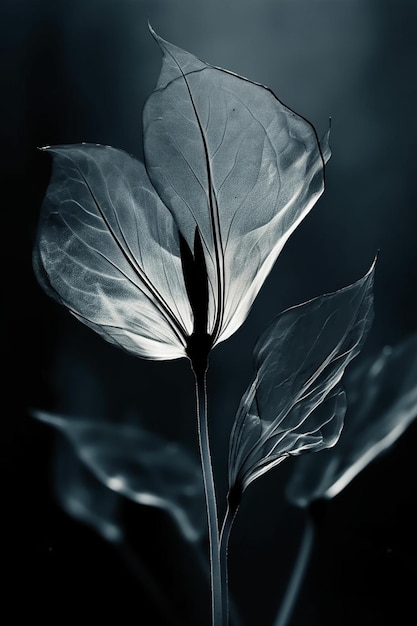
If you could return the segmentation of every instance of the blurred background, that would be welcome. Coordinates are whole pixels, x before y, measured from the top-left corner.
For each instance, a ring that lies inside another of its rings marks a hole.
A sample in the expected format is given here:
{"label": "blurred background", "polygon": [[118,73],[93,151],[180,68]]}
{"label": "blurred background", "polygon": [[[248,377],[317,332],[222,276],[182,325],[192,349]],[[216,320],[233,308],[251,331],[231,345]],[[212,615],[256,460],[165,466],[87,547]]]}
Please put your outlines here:
{"label": "blurred background", "polygon": [[[332,118],[331,148],[325,194],[288,241],[242,329],[213,352],[208,375],[213,453],[222,509],[225,495],[228,438],[235,412],[252,372],[251,352],[256,338],[270,320],[283,309],[350,284],[365,274],[378,250],[375,292],[375,321],[363,352],[369,354],[401,341],[417,329],[417,195],[415,163],[417,92],[417,2],[407,0],[21,0],[2,0],[0,21],[2,56],[2,253],[4,380],[1,457],[3,594],[14,615],[56,624],[62,616],[99,623],[112,617],[119,623],[167,624],[157,604],[137,578],[136,565],[88,526],[68,516],[59,505],[53,476],[58,439],[52,428],[31,417],[31,409],[108,417],[135,411],[143,425],[170,440],[179,441],[198,459],[192,378],[187,362],[145,363],[118,351],[72,318],[42,292],[32,273],[31,255],[40,208],[50,175],[50,158],[36,148],[49,144],[88,142],[108,144],[142,158],[141,110],[156,82],[161,64],[160,51],[147,30],[147,19],[161,36],[207,61],[270,87],[283,102],[312,122],[321,137]],[[375,461],[326,507],[307,574],[291,626],[397,624],[414,608],[417,550],[415,531],[417,428],[412,426],[387,454]],[[272,625],[299,542],[304,516],[285,502],[284,489],[292,468],[289,460],[248,489],[230,543],[230,585],[246,626]],[[152,574],[158,575],[166,598],[183,625],[208,625],[208,590],[204,574],[163,513],[148,508],[124,504],[132,556],[140,554]]]}

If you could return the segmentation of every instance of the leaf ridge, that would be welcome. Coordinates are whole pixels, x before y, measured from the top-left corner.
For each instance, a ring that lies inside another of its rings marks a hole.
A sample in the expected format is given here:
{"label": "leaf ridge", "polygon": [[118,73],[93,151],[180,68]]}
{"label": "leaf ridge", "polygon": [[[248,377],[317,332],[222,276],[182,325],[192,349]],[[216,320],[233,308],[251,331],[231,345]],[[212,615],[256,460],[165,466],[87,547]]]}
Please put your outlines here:
{"label": "leaf ridge", "polygon": [[[218,302],[215,319],[214,327],[211,333],[214,343],[221,329],[224,307],[224,282],[225,284],[223,251],[221,237],[220,220],[216,194],[214,189],[207,141],[197,109],[188,79],[181,66],[169,50],[164,46],[165,53],[169,54],[171,58],[177,66],[180,73],[184,80],[197,123],[202,140],[206,167],[209,196],[209,210],[215,257],[215,264],[217,279],[217,292]],[[203,67],[198,71],[203,71],[207,67]]]}

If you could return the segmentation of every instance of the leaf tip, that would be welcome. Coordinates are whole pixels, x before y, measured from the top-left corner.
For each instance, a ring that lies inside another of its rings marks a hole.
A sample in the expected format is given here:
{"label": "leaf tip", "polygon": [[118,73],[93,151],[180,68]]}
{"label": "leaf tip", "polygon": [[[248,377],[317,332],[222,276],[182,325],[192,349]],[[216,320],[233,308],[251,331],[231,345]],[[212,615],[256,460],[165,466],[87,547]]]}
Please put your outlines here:
{"label": "leaf tip", "polygon": [[164,51],[165,45],[167,43],[154,29],[151,24],[149,18],[148,21],[148,29],[150,33],[154,39],[163,51]]}
{"label": "leaf tip", "polygon": [[148,29],[153,37],[155,37],[157,36],[155,31],[152,26],[149,18],[148,17],[147,23]]}
{"label": "leaf tip", "polygon": [[380,250],[378,249],[375,255],[371,265],[366,275],[366,277],[373,276],[375,272],[376,265],[379,257]]}
{"label": "leaf tip", "polygon": [[58,417],[53,415],[53,414],[46,411],[33,408],[28,411],[30,412],[29,413],[30,417],[37,419],[39,421],[49,424],[55,425],[59,422],[59,418]]}

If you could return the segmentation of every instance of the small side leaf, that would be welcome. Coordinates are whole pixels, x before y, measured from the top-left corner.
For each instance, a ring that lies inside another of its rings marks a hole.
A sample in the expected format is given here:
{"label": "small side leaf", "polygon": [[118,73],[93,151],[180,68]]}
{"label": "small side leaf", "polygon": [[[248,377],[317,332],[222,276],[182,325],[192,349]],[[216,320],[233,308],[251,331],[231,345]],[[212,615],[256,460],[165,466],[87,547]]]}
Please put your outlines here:
{"label": "small side leaf", "polygon": [[368,273],[356,283],[329,295],[325,295],[287,310],[277,317],[258,340],[254,352],[256,374],[252,383],[242,398],[231,434],[229,458],[229,479],[231,491],[240,494],[256,479],[291,455],[298,455],[305,451],[317,451],[334,445],[340,436],[346,407],[345,396],[340,384],[346,366],[359,353],[373,320],[373,289],[374,263]]}
{"label": "small side leaf", "polygon": [[141,428],[124,424],[112,424],[54,415],[40,410],[33,413],[35,417],[54,426],[68,438],[81,460],[99,481],[115,492],[143,505],[156,507],[166,511],[174,519],[183,535],[189,542],[198,541],[205,531],[204,496],[200,468],[179,445],[163,440],[155,434],[147,432]]}

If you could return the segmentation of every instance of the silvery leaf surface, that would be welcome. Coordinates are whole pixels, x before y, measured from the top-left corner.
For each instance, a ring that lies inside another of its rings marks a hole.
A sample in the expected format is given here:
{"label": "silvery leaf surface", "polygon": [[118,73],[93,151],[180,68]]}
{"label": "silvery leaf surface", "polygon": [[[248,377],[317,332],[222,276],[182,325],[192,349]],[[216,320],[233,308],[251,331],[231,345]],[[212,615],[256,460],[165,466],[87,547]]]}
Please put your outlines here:
{"label": "silvery leaf surface", "polygon": [[207,340],[207,349],[230,336],[245,320],[252,303],[287,239],[324,191],[324,163],[330,156],[328,132],[320,145],[313,125],[280,102],[268,88],[225,70],[214,67],[160,38],[151,28],[164,55],[157,86],[147,102],[143,114],[145,166],[122,151],[105,146],[86,144],[47,147],[53,158],[52,176],[43,205],[34,254],[35,274],[47,293],[107,340],[142,358],[171,359],[189,356],[188,339],[194,333]]}
{"label": "silvery leaf surface", "polygon": [[321,498],[330,499],[336,496],[362,471],[377,457],[388,450],[406,430],[417,416],[417,334],[413,334],[395,346],[387,346],[375,357],[370,358],[352,368],[346,375],[345,386],[348,399],[348,407],[343,431],[336,447],[325,451],[316,459],[303,458],[297,461],[287,492],[288,499],[297,506],[306,507],[313,501]]}
{"label": "silvery leaf surface", "polygon": [[189,541],[197,541],[206,531],[205,504],[201,473],[198,463],[194,462],[183,448],[175,443],[165,441],[156,435],[136,426],[118,423],[114,424],[56,415],[41,411],[33,412],[36,418],[54,426],[68,438],[79,458],[101,483],[113,491],[143,505],[159,508],[167,512],[177,524],[184,537]]}
{"label": "silvery leaf surface", "polygon": [[209,283],[208,332],[216,343],[227,338],[242,324],[257,294],[289,236],[309,211],[324,190],[324,157],[329,158],[328,134],[324,139],[322,151],[314,128],[310,123],[280,102],[270,89],[231,72],[211,65],[164,40],[152,31],[163,53],[162,69],[155,90],[146,102],[143,115],[145,164],[152,183],[163,201],[173,214],[182,234],[192,250],[196,227],[200,233],[204,249]]}
{"label": "silvery leaf surface", "polygon": [[340,383],[346,366],[359,353],[373,320],[373,266],[362,279],[343,289],[289,309],[278,316],[260,337],[254,349],[255,375],[241,401],[231,434],[229,457],[229,489],[239,495],[256,479],[291,455],[298,455],[306,451],[316,451],[333,446],[340,436],[346,407],[346,398]]}
{"label": "silvery leaf surface", "polygon": [[38,280],[48,294],[66,306],[78,318],[111,342],[138,356],[156,359],[169,359],[184,356],[185,335],[192,332],[191,308],[186,297],[180,257],[178,233],[172,215],[164,205],[150,183],[143,164],[126,153],[107,146],[80,144],[47,148],[53,158],[52,176],[43,205],[34,254],[34,267]]}

